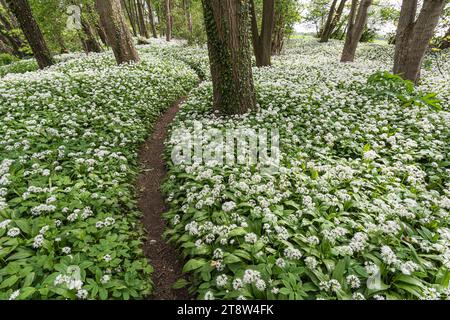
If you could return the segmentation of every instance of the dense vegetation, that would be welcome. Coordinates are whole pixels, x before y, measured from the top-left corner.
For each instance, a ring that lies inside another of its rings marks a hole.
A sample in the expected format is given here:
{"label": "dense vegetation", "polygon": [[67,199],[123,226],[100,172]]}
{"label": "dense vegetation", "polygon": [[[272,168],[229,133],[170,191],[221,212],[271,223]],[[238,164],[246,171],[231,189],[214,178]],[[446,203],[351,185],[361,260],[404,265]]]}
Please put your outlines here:
{"label": "dense vegetation", "polygon": [[[449,3],[445,0],[404,1],[372,0],[80,0],[76,1],[0,0],[0,277],[0,299],[110,299],[177,298],[175,291],[185,287],[197,299],[450,299],[450,100]],[[280,151],[279,162],[272,158],[271,167],[250,158],[264,155],[263,146],[254,143],[259,132],[279,132],[280,141],[271,140],[271,154]],[[312,23],[315,35],[292,35],[299,22]],[[137,155],[145,140],[144,152],[160,164],[147,167]],[[225,150],[238,158],[233,163],[209,157]],[[230,132],[237,133],[238,146],[221,144]],[[185,145],[195,156],[181,158],[175,155]],[[180,102],[184,100],[164,140],[167,124]],[[383,36],[377,27],[395,26],[395,33]],[[142,186],[141,174],[155,170],[156,174],[146,176],[153,184]]]}
{"label": "dense vegetation", "polygon": [[142,229],[139,222],[132,185],[137,169],[136,158],[137,148],[147,135],[153,123],[162,110],[193,87],[198,77],[186,64],[168,57],[160,57],[156,51],[160,47],[148,46],[141,50],[142,64],[116,66],[110,52],[75,58],[47,70],[19,75],[7,75],[0,83],[0,115],[2,119],[0,151],[0,218],[0,300],[16,295],[18,299],[33,298],[137,298],[149,293],[151,288],[150,277],[151,269],[143,255],[141,247]]}

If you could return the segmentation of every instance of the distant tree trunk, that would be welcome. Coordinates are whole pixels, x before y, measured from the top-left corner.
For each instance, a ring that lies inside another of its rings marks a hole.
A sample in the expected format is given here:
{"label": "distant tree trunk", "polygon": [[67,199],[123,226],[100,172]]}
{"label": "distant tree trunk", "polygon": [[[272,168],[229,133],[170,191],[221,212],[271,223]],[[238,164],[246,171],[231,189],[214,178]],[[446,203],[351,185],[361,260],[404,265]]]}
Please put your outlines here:
{"label": "distant tree trunk", "polygon": [[347,0],[341,0],[335,15],[332,21],[330,28],[329,34],[331,35],[338,25],[339,25],[345,5]]}
{"label": "distant tree trunk", "polygon": [[191,11],[191,0],[183,0],[183,6],[186,19],[187,27],[189,33],[192,34],[193,30],[192,16]]}
{"label": "distant tree trunk", "polygon": [[81,23],[84,34],[83,41],[84,39],[85,48],[87,52],[98,52],[96,53],[102,52],[102,49],[95,36],[91,26],[88,20],[82,15],[81,18]]}
{"label": "distant tree trunk", "polygon": [[127,13],[128,19],[129,19],[132,30],[134,36],[137,36],[137,32],[135,24],[132,13],[131,8],[127,1],[128,0],[122,0],[121,2],[124,9],[125,7],[125,12]]}
{"label": "distant tree trunk", "polygon": [[149,37],[145,21],[144,16],[144,14],[141,0],[137,0],[136,4],[138,12],[139,21],[141,33],[140,35],[143,37],[147,38]]}
{"label": "distant tree trunk", "polygon": [[259,33],[255,7],[254,0],[250,0],[251,22],[252,38],[253,48],[256,60],[256,64],[258,67],[267,66],[271,66],[272,41],[272,37],[274,29],[275,9],[275,0],[263,0],[263,10],[261,26],[261,33]]}
{"label": "distant tree trunk", "polygon": [[251,54],[249,34],[249,17],[250,13],[249,0],[202,0],[204,14],[204,18],[208,41],[208,48],[213,87],[213,105],[215,110],[219,110],[224,115],[242,114],[256,107],[256,101],[254,89],[251,60]]}
{"label": "distant tree trunk", "polygon": [[276,3],[275,12],[273,37],[272,38],[272,55],[280,55],[284,44],[285,30],[286,26],[285,25],[285,18],[283,13],[282,8],[279,4],[280,3]]}
{"label": "distant tree trunk", "polygon": [[109,46],[107,41],[107,37],[105,32],[103,28],[100,23],[96,23],[95,26],[95,28],[100,39],[104,46]]}
{"label": "distant tree trunk", "polygon": [[169,41],[172,39],[172,23],[173,25],[172,19],[171,4],[171,0],[165,0],[165,4],[166,22],[166,40]]}
{"label": "distant tree trunk", "polygon": [[152,3],[151,0],[146,0],[148,8],[149,13],[150,27],[151,25],[152,34],[154,38],[158,38],[157,31],[156,29],[154,16]]}
{"label": "distant tree trunk", "polygon": [[332,35],[339,23],[344,9],[345,8],[346,0],[341,0],[335,14],[334,13],[335,6],[337,1],[332,3],[335,5],[330,10],[330,14],[332,13],[333,11],[333,15],[331,17],[331,21],[329,15],[324,29],[321,36],[320,42],[324,43],[329,41],[329,39]]}
{"label": "distant tree trunk", "polygon": [[7,3],[10,9],[17,19],[26,38],[30,46],[37,61],[39,68],[43,69],[49,66],[53,65],[54,61],[48,48],[41,31],[37,23],[32,14],[30,6],[27,0],[7,0]]}
{"label": "distant tree trunk", "polygon": [[331,5],[329,13],[326,21],[325,26],[322,32],[319,42],[328,42],[329,37],[331,33],[331,27],[335,12],[335,8],[337,3],[337,0],[333,0],[332,4]]}
{"label": "distant tree trunk", "polygon": [[395,49],[393,73],[401,75],[405,79],[415,82],[419,79],[421,64],[430,40],[433,36],[434,31],[439,21],[440,16],[446,3],[446,0],[424,0],[421,11],[417,19],[415,19],[418,1],[416,0],[403,0],[397,30]]}
{"label": "distant tree trunk", "polygon": [[[343,50],[341,58],[341,62],[353,62],[354,60],[356,50],[358,43],[361,38],[365,26],[367,21],[367,17],[368,9],[372,3],[372,0],[361,0],[358,7],[358,0],[352,0],[352,4],[348,22],[347,33]],[[354,18],[357,11],[356,19]]]}
{"label": "distant tree trunk", "polygon": [[107,36],[108,42],[114,53],[117,63],[120,64],[130,62],[139,62],[140,60],[137,52],[134,46],[131,34],[125,22],[123,15],[121,4],[119,0],[96,0],[96,6],[100,16],[100,20]]}
{"label": "distant tree trunk", "polygon": [[450,48],[450,28],[449,28],[444,36],[442,41],[439,47],[441,49],[445,49]]}

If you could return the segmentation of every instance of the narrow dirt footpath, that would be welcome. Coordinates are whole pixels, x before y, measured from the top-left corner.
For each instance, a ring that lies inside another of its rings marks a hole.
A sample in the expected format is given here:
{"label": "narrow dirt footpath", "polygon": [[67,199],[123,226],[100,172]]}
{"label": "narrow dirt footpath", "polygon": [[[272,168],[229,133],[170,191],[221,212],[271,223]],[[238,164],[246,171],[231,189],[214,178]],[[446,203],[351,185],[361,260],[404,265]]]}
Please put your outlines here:
{"label": "narrow dirt footpath", "polygon": [[174,118],[184,100],[184,97],[172,105],[159,119],[155,125],[153,133],[142,146],[139,153],[139,162],[142,166],[141,171],[137,181],[137,189],[139,193],[138,205],[143,215],[142,221],[146,229],[148,238],[143,247],[145,253],[151,264],[154,269],[153,277],[154,287],[154,291],[150,299],[161,300],[188,299],[190,298],[186,289],[175,290],[171,287],[178,279],[182,277],[182,270],[183,264],[178,254],[174,248],[165,242],[162,236],[167,224],[161,216],[167,209],[164,197],[160,189],[160,187],[167,173],[163,157],[164,147],[164,142],[167,136],[168,127]]}

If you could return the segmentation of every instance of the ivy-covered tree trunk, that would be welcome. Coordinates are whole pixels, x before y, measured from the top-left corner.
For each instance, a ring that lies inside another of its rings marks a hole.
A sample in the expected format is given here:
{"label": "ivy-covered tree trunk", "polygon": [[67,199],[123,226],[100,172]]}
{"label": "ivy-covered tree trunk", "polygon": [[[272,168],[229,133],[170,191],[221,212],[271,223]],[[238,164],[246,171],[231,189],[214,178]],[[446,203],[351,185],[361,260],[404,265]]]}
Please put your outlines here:
{"label": "ivy-covered tree trunk", "polygon": [[250,0],[251,16],[251,25],[253,45],[254,52],[256,60],[256,64],[258,67],[267,66],[271,66],[271,56],[272,50],[271,46],[272,42],[272,35],[274,30],[275,8],[275,0],[263,0],[263,10],[261,26],[261,33],[259,33],[254,0]]}
{"label": "ivy-covered tree trunk", "polygon": [[323,42],[328,42],[329,37],[331,33],[331,27],[335,12],[335,8],[337,3],[337,0],[333,0],[330,9],[324,28],[322,32],[321,37],[319,41],[320,42],[325,43]]}
{"label": "ivy-covered tree trunk", "polygon": [[346,37],[344,46],[341,58],[341,62],[353,62],[355,55],[357,46],[361,38],[365,25],[367,21],[368,9],[372,3],[372,0],[361,0],[358,7],[358,0],[352,0],[351,11],[350,11]]}
{"label": "ivy-covered tree trunk", "polygon": [[153,10],[153,6],[151,0],[146,0],[147,5],[149,13],[149,17],[152,34],[153,37],[156,38],[158,37],[156,28],[155,23],[154,15]]}
{"label": "ivy-covered tree trunk", "polygon": [[172,39],[172,29],[173,23],[172,18],[173,20],[171,9],[171,0],[165,0],[165,6],[166,24],[166,40],[169,41]]}
{"label": "ivy-covered tree trunk", "polygon": [[114,53],[117,63],[120,64],[130,62],[139,62],[140,60],[137,52],[134,46],[131,34],[125,22],[123,15],[121,4],[119,0],[96,0],[96,4],[97,10],[100,16],[100,20],[107,36],[108,42]]}
{"label": "ivy-covered tree trunk", "polygon": [[208,48],[213,87],[213,103],[214,109],[225,115],[242,114],[256,107],[256,100],[255,96],[252,71],[249,24],[250,6],[249,0],[202,0],[205,24],[208,41]]}
{"label": "ivy-covered tree trunk", "polygon": [[42,69],[51,66],[54,62],[53,60],[42,33],[36,21],[33,16],[30,5],[27,0],[7,0],[7,3],[10,9],[18,21],[23,32],[32,50],[39,67]]}
{"label": "ivy-covered tree trunk", "polygon": [[399,21],[397,29],[394,60],[393,72],[401,76],[405,79],[416,82],[420,76],[420,71],[423,58],[430,41],[433,35],[441,14],[447,1],[445,0],[424,0],[421,11],[416,20],[416,16],[418,0],[404,0],[402,4]]}
{"label": "ivy-covered tree trunk", "polygon": [[81,23],[84,34],[83,41],[85,48],[86,52],[102,52],[102,49],[96,38],[90,23],[89,22],[82,14],[81,19]]}

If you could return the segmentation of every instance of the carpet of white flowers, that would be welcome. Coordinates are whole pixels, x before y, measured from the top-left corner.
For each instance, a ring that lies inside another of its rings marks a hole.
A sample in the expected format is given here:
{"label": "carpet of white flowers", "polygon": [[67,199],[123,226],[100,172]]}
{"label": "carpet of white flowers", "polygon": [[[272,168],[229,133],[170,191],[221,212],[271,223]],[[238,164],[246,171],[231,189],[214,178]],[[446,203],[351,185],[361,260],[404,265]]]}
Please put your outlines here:
{"label": "carpet of white flowers", "polygon": [[[170,223],[167,238],[181,249],[187,260],[183,271],[191,273],[191,287],[201,299],[449,299],[450,259],[450,142],[450,115],[448,106],[450,99],[450,53],[444,52],[426,58],[420,86],[416,89],[400,79],[382,71],[391,69],[393,47],[361,43],[355,64],[338,63],[342,43],[319,44],[314,40],[299,40],[291,44],[285,55],[275,59],[273,68],[253,69],[260,110],[241,116],[223,119],[211,111],[212,84],[204,81],[190,96],[177,117],[173,128],[184,126],[194,134],[194,121],[200,121],[204,129],[255,128],[280,129],[282,159],[278,173],[269,176],[257,166],[243,165],[208,166],[200,162],[177,166],[169,161],[170,175],[164,187],[172,206],[166,216]],[[175,136],[167,141],[167,156],[180,141]],[[203,66],[204,57],[199,59],[197,68],[209,73]],[[186,60],[202,53],[193,50]],[[177,285],[187,285],[181,280]]]}
{"label": "carpet of white flowers", "polygon": [[86,55],[78,54],[60,59],[60,63],[45,71],[5,75],[0,82],[0,299],[117,299],[140,298],[151,292],[151,268],[141,250],[143,233],[137,210],[133,185],[137,170],[137,149],[148,135],[154,122],[162,111],[197,84],[198,76],[187,64],[168,56],[160,57],[159,46],[140,46],[142,63],[117,67],[111,53]]}

